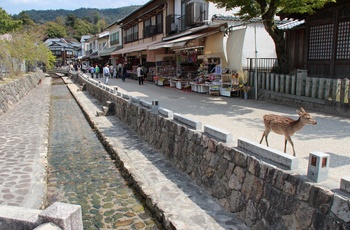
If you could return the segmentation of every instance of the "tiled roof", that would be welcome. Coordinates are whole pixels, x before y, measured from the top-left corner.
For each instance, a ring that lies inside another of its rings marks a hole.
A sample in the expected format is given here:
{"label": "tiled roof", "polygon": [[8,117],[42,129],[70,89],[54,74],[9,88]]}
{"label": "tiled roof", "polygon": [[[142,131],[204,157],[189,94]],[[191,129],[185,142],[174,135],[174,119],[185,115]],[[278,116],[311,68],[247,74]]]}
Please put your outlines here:
{"label": "tiled roof", "polygon": [[[262,22],[262,19],[260,18],[254,18],[247,20],[245,20],[237,16],[229,16],[221,15],[215,14],[217,15],[213,15],[212,20],[234,21],[240,22],[251,23],[258,22]],[[288,30],[296,27],[301,25],[305,23],[305,20],[282,20],[276,19],[276,24],[277,24],[279,29],[284,30]]]}

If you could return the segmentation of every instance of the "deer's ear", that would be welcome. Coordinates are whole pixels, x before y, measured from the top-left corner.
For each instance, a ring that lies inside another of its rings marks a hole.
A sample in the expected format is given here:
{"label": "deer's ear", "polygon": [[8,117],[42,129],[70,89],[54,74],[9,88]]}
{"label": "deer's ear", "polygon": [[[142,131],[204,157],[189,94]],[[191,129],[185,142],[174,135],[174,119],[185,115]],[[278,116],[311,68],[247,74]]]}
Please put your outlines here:
{"label": "deer's ear", "polygon": [[300,111],[304,113],[305,113],[305,111],[301,106]]}
{"label": "deer's ear", "polygon": [[300,116],[304,113],[300,110],[296,110],[297,114]]}

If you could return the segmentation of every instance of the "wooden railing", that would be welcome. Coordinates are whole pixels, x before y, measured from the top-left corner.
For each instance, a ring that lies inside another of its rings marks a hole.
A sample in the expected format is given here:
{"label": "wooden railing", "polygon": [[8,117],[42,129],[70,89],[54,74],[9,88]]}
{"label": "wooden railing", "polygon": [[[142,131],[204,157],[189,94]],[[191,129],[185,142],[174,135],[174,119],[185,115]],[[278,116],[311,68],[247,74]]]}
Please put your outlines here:
{"label": "wooden railing", "polygon": [[[350,92],[349,88],[350,80],[348,79],[339,79],[323,78],[307,77],[307,74],[305,70],[298,70],[297,74],[293,75],[276,74],[267,72],[258,72],[257,77],[258,90],[264,91],[271,91],[291,95],[313,98],[326,101],[335,103],[339,103],[342,105],[350,105]],[[249,85],[254,87],[254,71],[249,71]]]}

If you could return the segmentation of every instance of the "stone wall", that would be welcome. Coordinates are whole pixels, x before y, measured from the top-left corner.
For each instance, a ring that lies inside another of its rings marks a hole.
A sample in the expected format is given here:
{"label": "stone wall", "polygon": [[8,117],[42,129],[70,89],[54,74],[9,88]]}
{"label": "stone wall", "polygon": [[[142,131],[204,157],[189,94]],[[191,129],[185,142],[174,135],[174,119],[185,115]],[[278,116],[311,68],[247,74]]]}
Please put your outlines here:
{"label": "stone wall", "polygon": [[264,162],[236,148],[229,147],[198,132],[190,129],[169,119],[163,117],[143,107],[137,103],[132,103],[128,100],[106,91],[100,87],[90,83],[83,78],[77,78],[80,84],[85,83],[86,90],[103,104],[112,100],[115,104],[115,115],[129,126],[140,136],[165,155],[167,159],[184,172],[191,176],[194,181],[217,199],[220,204],[228,210],[239,214],[241,218],[245,220],[246,224],[253,229],[350,229],[350,202],[348,197],[339,195],[305,180],[301,175],[295,175]]}
{"label": "stone wall", "polygon": [[44,73],[41,71],[37,71],[39,72],[32,73],[25,76],[21,78],[15,80],[9,83],[2,85],[0,85],[0,116],[10,109],[13,105],[17,103],[24,97],[34,88],[38,85],[39,79],[41,79],[45,77]]}

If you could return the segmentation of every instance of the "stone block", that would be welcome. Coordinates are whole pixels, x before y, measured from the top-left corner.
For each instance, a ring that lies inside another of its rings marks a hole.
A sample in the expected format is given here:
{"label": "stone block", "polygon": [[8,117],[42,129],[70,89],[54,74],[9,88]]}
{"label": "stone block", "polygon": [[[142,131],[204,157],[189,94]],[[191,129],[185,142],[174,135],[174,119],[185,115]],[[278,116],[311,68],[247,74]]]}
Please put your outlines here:
{"label": "stone block", "polygon": [[325,181],[328,179],[328,172],[330,159],[330,155],[322,152],[311,152],[309,155],[308,169],[307,173],[307,177],[311,180],[317,183]]}
{"label": "stone block", "polygon": [[61,228],[65,230],[82,230],[83,228],[82,215],[81,206],[79,205],[75,205],[58,202],[56,202],[41,212],[39,215],[41,222],[46,223],[50,222],[53,223]]}
{"label": "stone block", "polygon": [[346,176],[346,177],[341,178],[340,186],[340,190],[342,191],[350,194],[350,176]]}
{"label": "stone block", "polygon": [[202,123],[186,117],[176,113],[174,113],[174,118],[173,118],[174,120],[183,124],[195,130],[200,131],[202,130]]}
{"label": "stone block", "polygon": [[39,215],[41,211],[39,210],[20,207],[10,206],[4,205],[0,205],[0,229],[32,229],[35,227],[39,217],[37,216]]}
{"label": "stone block", "polygon": [[140,100],[140,104],[143,108],[144,107],[148,109],[151,109],[152,108],[152,104],[146,101],[142,100]]}
{"label": "stone block", "polygon": [[208,134],[209,136],[214,138],[218,140],[219,141],[226,143],[232,143],[233,141],[233,134],[219,129],[215,127],[208,125],[204,125],[204,134]]}
{"label": "stone block", "polygon": [[173,111],[171,111],[167,109],[160,107],[158,109],[158,114],[159,114],[164,117],[166,118],[173,119]]}
{"label": "stone block", "polygon": [[273,149],[263,145],[256,143],[244,138],[239,138],[237,147],[248,151],[252,153],[258,157],[261,158],[268,160],[268,163],[274,164],[277,166],[279,166],[288,170],[293,170],[298,169],[299,160],[297,158],[282,152]]}
{"label": "stone block", "polygon": [[140,101],[140,99],[136,97],[131,97],[131,102],[134,103],[139,103]]}

